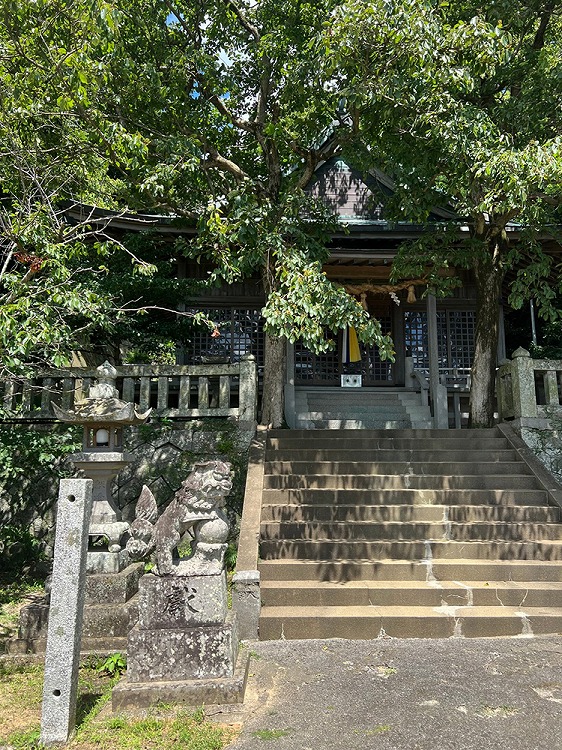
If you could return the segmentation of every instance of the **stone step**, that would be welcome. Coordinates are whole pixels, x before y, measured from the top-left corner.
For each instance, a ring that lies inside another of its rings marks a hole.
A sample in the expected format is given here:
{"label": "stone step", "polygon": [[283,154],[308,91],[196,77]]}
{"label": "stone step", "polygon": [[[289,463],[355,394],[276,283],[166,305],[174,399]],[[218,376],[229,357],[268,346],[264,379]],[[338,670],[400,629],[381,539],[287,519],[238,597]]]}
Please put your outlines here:
{"label": "stone step", "polygon": [[409,477],[430,475],[442,477],[446,480],[450,477],[462,476],[491,477],[502,475],[510,477],[518,475],[531,475],[525,463],[516,461],[506,462],[492,461],[472,462],[468,461],[460,462],[436,461],[430,462],[416,461],[377,461],[373,462],[345,461],[291,461],[265,460],[264,471],[266,475],[287,476],[294,475],[299,482],[303,477],[310,478],[325,475],[333,475],[353,477],[359,475],[373,475]]}
{"label": "stone step", "polygon": [[522,523],[495,521],[457,523],[443,520],[435,522],[397,522],[359,521],[351,520],[325,523],[308,521],[270,522],[262,523],[260,532],[262,541],[285,540],[329,542],[333,544],[342,542],[381,541],[452,541],[535,542],[562,541],[562,525],[557,523],[548,524],[540,523]]}
{"label": "stone step", "polygon": [[375,416],[372,418],[362,418],[354,419],[349,417],[338,419],[310,419],[311,428],[317,430],[356,430],[387,429],[392,430],[410,427],[411,425],[409,418],[394,418],[393,414],[389,419],[379,418]]}
{"label": "stone step", "polygon": [[319,540],[272,540],[262,539],[259,546],[261,560],[288,559],[310,560],[328,562],[340,560],[355,561],[359,560],[376,561],[386,559],[417,561],[429,559],[444,559],[524,560],[557,561],[562,560],[562,541],[503,541],[499,540],[473,541],[434,540],[421,541],[391,540],[367,541],[335,541],[327,539]]}
{"label": "stone step", "polygon": [[[562,631],[562,529],[560,508],[548,506],[548,495],[526,464],[497,429],[456,431],[410,429],[396,430],[317,430],[312,434],[303,430],[270,432],[263,478],[260,555],[262,614],[260,621],[260,638],[372,638],[384,634],[397,637],[525,636]],[[340,402],[315,402],[309,416],[343,415]],[[373,418],[347,411],[345,417],[359,421]]]}
{"label": "stone step", "polygon": [[496,560],[442,558],[430,560],[314,560],[275,559],[266,561],[261,560],[258,565],[263,583],[270,581],[302,581],[346,583],[350,581],[434,581],[480,581],[485,583],[501,581],[519,582],[532,581],[552,582],[562,585],[562,561]]}
{"label": "stone step", "polygon": [[[498,449],[504,450],[510,448],[507,440],[500,438],[479,438],[461,439],[454,437],[423,440],[418,437],[391,437],[390,435],[400,435],[407,432],[432,432],[431,430],[389,431],[386,436],[382,435],[367,437],[368,433],[359,433],[355,430],[338,432],[316,430],[313,439],[308,430],[309,438],[288,437],[269,437],[267,446],[268,450],[282,451],[287,450],[302,450],[310,449],[312,444],[315,449],[337,450],[341,449],[374,451],[382,449],[391,450],[425,450],[429,449],[433,451],[446,450],[480,450],[492,452]],[[333,437],[326,437],[327,432]],[[289,433],[301,432],[294,430]],[[451,435],[457,434],[454,430]]]}
{"label": "stone step", "polygon": [[[369,420],[407,420],[410,414],[427,415],[427,410],[417,405],[406,405],[399,403],[392,403],[377,407],[347,406],[342,407],[339,403],[331,403],[322,407],[315,405],[299,410],[299,413],[313,421],[332,420],[360,419]],[[410,424],[403,429],[411,429]]]}
{"label": "stone step", "polygon": [[502,521],[507,522],[556,523],[560,522],[560,509],[553,507],[541,506],[486,506],[412,505],[360,505],[354,504],[344,505],[283,504],[262,506],[262,522],[280,522],[301,521],[316,522],[339,521],[370,521],[389,522],[396,521],[441,522],[445,514],[450,521],[457,522]]}
{"label": "stone step", "polygon": [[126,637],[138,619],[138,594],[135,594],[128,602],[124,603],[108,605],[108,603],[102,604],[90,605],[84,608],[83,636],[88,638],[109,639],[116,637]]}
{"label": "stone step", "polygon": [[383,636],[402,638],[424,638],[526,636],[558,633],[562,631],[562,610],[548,607],[531,607],[525,608],[496,606],[482,607],[443,607],[439,608],[421,607],[330,607],[330,617],[325,617],[325,607],[263,607],[260,619],[260,636],[261,640],[276,639],[325,639],[330,638],[371,639]]}
{"label": "stone step", "polygon": [[[378,430],[368,431],[363,435],[359,437],[351,433],[347,436],[344,432],[337,435],[327,430],[325,436],[314,436],[315,444],[318,437],[323,437],[327,440],[338,442],[346,437],[368,441],[379,439],[391,440],[396,439],[414,439],[426,441],[443,440],[457,440],[461,442],[473,439],[479,442],[484,439],[501,440],[507,447],[507,440],[496,427],[487,429],[470,429],[456,430],[442,429],[420,430],[406,429],[390,433],[385,430]],[[306,443],[310,443],[310,433],[304,429],[294,429],[290,430],[280,429],[275,429],[268,432],[268,439],[273,440],[302,440]]]}
{"label": "stone step", "polygon": [[346,462],[353,461],[362,462],[406,462],[413,461],[417,463],[436,462],[515,462],[518,458],[515,451],[511,449],[501,449],[493,451],[475,449],[439,450],[425,450],[421,447],[409,449],[388,448],[374,449],[356,449],[337,446],[330,448],[309,447],[308,449],[278,449],[268,457],[274,461],[297,461],[310,462],[315,461],[322,462],[331,461]]}
{"label": "stone step", "polygon": [[[320,393],[309,392],[306,396],[306,400],[310,403],[333,403],[336,399],[346,404],[358,403],[386,403],[389,401],[400,401],[400,394],[396,392],[393,393],[373,392],[368,393],[359,389],[340,389],[338,392]],[[419,394],[413,394],[418,396],[419,400]]]}
{"label": "stone step", "polygon": [[259,589],[264,607],[281,607],[390,606],[425,606],[429,607],[458,606],[562,607],[562,587],[559,583],[527,581],[439,581],[349,581],[345,583],[306,581],[264,581]]}
{"label": "stone step", "polygon": [[[267,488],[270,484],[282,486],[263,489],[263,505],[295,504],[299,503],[325,505],[351,504],[381,506],[402,504],[414,506],[421,505],[490,505],[494,506],[525,505],[547,505],[547,494],[544,490],[530,489],[487,489],[483,488],[417,489],[394,489],[390,478],[386,478],[386,483],[393,492],[387,493],[384,488],[376,487],[375,477],[357,478],[348,478],[348,484],[356,486],[338,488],[330,487],[282,487],[289,484],[286,477],[265,477],[264,481]],[[338,484],[337,479],[329,483],[329,478],[323,478],[325,484]],[[528,477],[521,477],[521,483],[531,483]],[[511,478],[510,483],[518,487],[517,478]],[[479,485],[487,484],[486,478],[480,478]],[[460,478],[455,478],[455,484],[460,484]],[[294,486],[299,483],[293,480]]]}
{"label": "stone step", "polygon": [[339,404],[327,404],[324,408],[316,407],[307,409],[308,418],[312,420],[322,420],[333,419],[344,420],[348,418],[358,419],[363,418],[367,419],[374,416],[382,418],[397,419],[407,417],[406,409],[400,404],[387,404],[379,406],[375,409],[366,407],[356,406],[351,406],[348,408],[339,408]]}

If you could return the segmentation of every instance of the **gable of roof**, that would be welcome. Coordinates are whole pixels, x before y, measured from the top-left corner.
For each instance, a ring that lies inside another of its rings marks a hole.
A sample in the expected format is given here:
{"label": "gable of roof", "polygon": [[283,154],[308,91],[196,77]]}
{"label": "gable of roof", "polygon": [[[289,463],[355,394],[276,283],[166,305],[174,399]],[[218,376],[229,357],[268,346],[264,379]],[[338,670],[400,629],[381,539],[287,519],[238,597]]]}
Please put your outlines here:
{"label": "gable of roof", "polygon": [[[336,213],[344,223],[364,223],[384,226],[390,223],[394,224],[385,213],[385,202],[395,194],[395,186],[391,178],[380,170],[372,167],[366,174],[350,165],[340,156],[336,156],[318,166],[313,180],[308,188],[308,192],[313,196],[320,199]],[[452,210],[434,206],[428,218],[428,223],[438,223],[459,218]]]}

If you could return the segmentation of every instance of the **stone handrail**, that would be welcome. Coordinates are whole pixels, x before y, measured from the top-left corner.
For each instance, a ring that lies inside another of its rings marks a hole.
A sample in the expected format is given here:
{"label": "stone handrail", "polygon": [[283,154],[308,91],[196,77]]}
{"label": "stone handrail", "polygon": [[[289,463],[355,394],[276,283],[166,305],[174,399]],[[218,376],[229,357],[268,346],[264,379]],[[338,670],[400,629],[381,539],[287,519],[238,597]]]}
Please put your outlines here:
{"label": "stone handrail", "polygon": [[[462,422],[460,395],[469,393],[471,385],[471,368],[438,368],[439,380],[436,393],[432,398],[433,403],[432,412],[435,423],[442,427],[449,427],[449,415],[451,414],[456,428],[461,428]],[[429,369],[413,369],[411,373],[412,382],[417,383],[417,387],[421,392],[422,405],[427,406],[430,389]]]}
{"label": "stone handrail", "polygon": [[[152,407],[156,416],[173,418],[230,417],[249,422],[256,421],[257,379],[255,359],[252,354],[241,358],[240,362],[229,364],[181,365],[123,365],[117,367],[117,386],[120,397],[125,401],[133,401],[138,404],[140,411],[145,411]],[[3,402],[4,419],[14,417],[40,421],[54,419],[54,414],[51,406],[53,402],[65,409],[73,409],[75,402],[88,396],[90,386],[96,378],[96,368],[73,367],[65,370],[52,370],[32,380],[7,379],[0,382],[0,398]]]}
{"label": "stone handrail", "polygon": [[497,385],[498,408],[501,419],[532,419],[549,417],[555,411],[562,411],[562,361],[545,359],[535,360],[531,358],[529,352],[520,347],[513,353],[512,360],[503,362],[498,370]]}
{"label": "stone handrail", "polygon": [[429,382],[427,374],[427,371],[418,370],[414,369],[411,373],[411,376],[414,382],[417,383],[417,387],[420,390],[421,396],[422,405],[428,406],[429,402]]}

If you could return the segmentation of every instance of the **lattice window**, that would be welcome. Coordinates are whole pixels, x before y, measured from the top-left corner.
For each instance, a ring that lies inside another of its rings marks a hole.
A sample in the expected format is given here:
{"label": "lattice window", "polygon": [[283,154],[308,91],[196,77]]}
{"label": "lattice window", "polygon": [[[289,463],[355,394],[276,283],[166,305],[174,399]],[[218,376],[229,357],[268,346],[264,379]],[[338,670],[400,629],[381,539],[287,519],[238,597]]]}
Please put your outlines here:
{"label": "lattice window", "polygon": [[340,369],[341,371],[339,346],[334,351],[330,351],[320,354],[316,354],[307,349],[301,342],[296,342],[294,346],[295,370],[295,381],[300,384],[339,385]]}
{"label": "lattice window", "polygon": [[221,334],[219,338],[213,338],[208,328],[204,327],[194,331],[189,348],[189,360],[193,363],[199,363],[216,358],[223,358],[233,362],[238,362],[243,355],[253,354],[256,358],[259,373],[263,374],[264,356],[264,342],[263,319],[259,310],[242,308],[219,308],[205,310],[209,318],[215,322]]}
{"label": "lattice window", "polygon": [[413,365],[415,369],[425,369],[429,368],[428,347],[427,313],[419,311],[405,311],[405,343],[406,357],[411,357],[413,360]]}
{"label": "lattice window", "polygon": [[[474,311],[437,311],[437,320],[438,355],[440,368],[471,368],[474,349],[475,315]],[[406,356],[412,357],[415,369],[427,369],[429,365],[429,352],[427,322],[427,313],[423,311],[405,311],[405,336]]]}
{"label": "lattice window", "polygon": [[475,314],[471,311],[453,311],[449,313],[449,367],[456,368],[467,368],[471,367],[474,351],[475,323]]}
{"label": "lattice window", "polygon": [[[365,384],[387,383],[393,381],[393,371],[392,362],[381,359],[378,347],[375,345],[368,346],[364,344],[360,344],[362,359],[361,371],[363,375],[363,380]],[[383,332],[390,331],[392,322],[390,316],[378,316]]]}

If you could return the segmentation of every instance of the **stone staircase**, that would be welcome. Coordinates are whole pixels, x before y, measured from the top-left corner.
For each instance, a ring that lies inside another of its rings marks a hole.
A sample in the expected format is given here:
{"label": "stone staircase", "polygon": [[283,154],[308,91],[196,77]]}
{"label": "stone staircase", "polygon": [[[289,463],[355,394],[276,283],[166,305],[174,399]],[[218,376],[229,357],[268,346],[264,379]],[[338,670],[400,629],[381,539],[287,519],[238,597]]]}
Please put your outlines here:
{"label": "stone staircase", "polygon": [[548,506],[548,490],[499,429],[485,430],[327,430],[323,431],[283,430],[269,432],[265,456],[259,545],[262,607],[259,625],[260,639],[405,637],[520,636],[562,632],[562,528],[559,507]]}
{"label": "stone staircase", "polygon": [[392,429],[411,428],[422,429],[432,427],[432,422],[429,407],[422,405],[420,394],[414,391],[382,389],[375,390],[359,389],[325,388],[308,390],[304,389],[296,389],[295,397],[296,427],[304,429]]}

